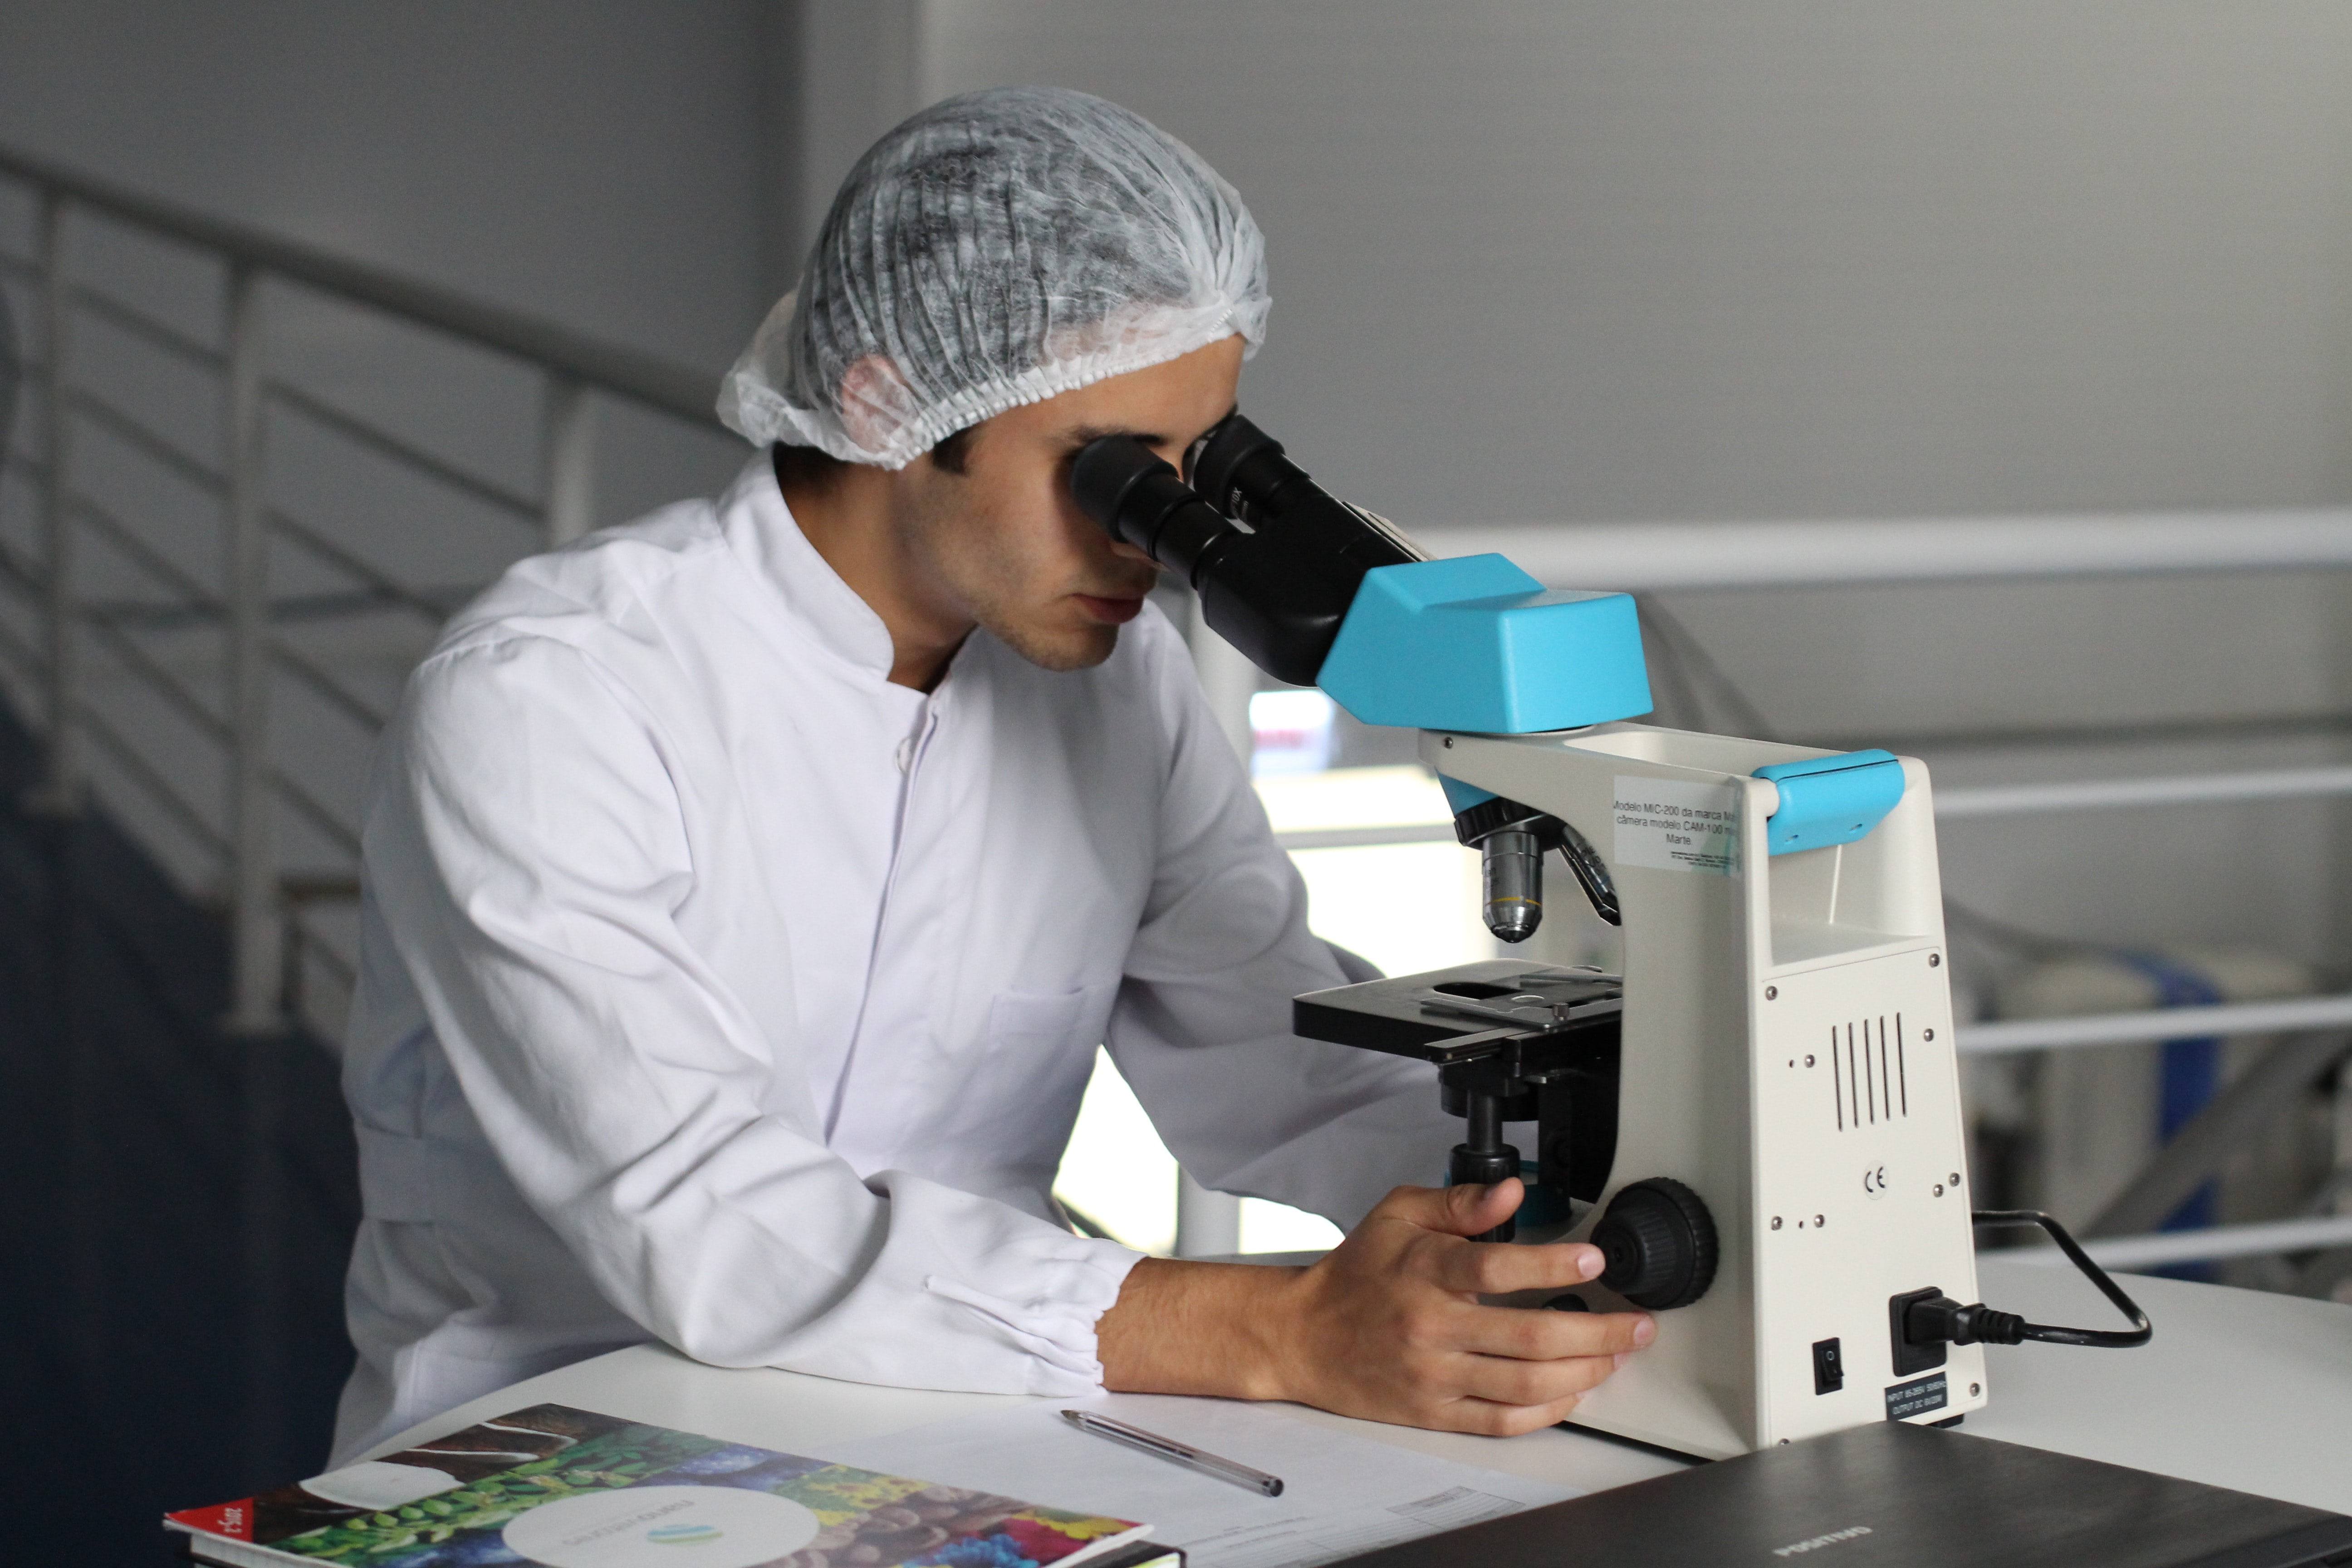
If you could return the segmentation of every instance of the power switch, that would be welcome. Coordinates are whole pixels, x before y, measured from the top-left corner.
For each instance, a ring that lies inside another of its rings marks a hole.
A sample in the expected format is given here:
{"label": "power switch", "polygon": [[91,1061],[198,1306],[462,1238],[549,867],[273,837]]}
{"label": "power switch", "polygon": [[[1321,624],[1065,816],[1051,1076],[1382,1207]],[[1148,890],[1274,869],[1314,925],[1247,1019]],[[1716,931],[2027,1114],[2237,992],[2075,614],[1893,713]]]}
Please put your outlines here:
{"label": "power switch", "polygon": [[1840,1341],[1835,1337],[1814,1342],[1811,1349],[1816,1395],[1835,1393],[1843,1388],[1844,1376]]}

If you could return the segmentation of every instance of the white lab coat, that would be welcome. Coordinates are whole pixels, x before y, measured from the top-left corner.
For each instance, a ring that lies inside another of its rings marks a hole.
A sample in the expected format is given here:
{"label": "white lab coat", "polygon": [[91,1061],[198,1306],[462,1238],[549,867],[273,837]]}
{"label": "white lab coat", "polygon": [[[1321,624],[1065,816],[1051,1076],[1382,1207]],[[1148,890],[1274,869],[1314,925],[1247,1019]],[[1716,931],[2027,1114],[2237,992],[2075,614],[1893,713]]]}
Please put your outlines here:
{"label": "white lab coat", "polygon": [[359,1132],[364,1215],[347,1284],[358,1361],[339,1416],[337,1459],[451,1405],[591,1353],[655,1338],[718,1365],[772,1365],[876,1384],[1069,1396],[1099,1384],[1094,1326],[1139,1255],[1066,1230],[1048,1195],[1098,1043],[1103,1041],[1184,1166],[1213,1187],[1289,1202],[1349,1226],[1393,1184],[1427,1178],[1454,1138],[1428,1066],[1291,1037],[1289,997],[1353,977],[1307,929],[1305,892],[1202,700],[1180,637],[1149,608],[1097,669],[1049,674],[976,632],[929,696],[890,683],[887,628],[799,534],[763,457],[716,502],[685,503],[518,566],[458,617],[415,677],[378,754],[365,825],[362,964],[343,1077]]}

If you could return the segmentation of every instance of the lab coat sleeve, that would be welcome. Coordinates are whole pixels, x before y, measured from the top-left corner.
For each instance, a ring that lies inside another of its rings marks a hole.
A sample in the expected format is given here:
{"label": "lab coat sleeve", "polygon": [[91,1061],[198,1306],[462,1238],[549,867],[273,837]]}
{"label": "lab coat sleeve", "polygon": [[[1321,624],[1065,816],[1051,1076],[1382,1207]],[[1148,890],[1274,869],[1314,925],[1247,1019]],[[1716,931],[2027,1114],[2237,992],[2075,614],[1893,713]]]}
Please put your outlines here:
{"label": "lab coat sleeve", "polygon": [[1459,1124],[1441,1112],[1435,1070],[1429,1064],[1294,1037],[1289,1027],[1293,995],[1370,977],[1368,966],[1316,938],[1308,928],[1306,888],[1279,846],[1240,762],[1209,713],[1187,657],[1170,633],[1155,694],[1173,742],[1160,816],[1158,866],[1141,924],[1131,948],[1108,1045],[1115,1061],[1186,1172],[1210,1188],[1286,1203],[1349,1227],[1396,1184],[1440,1184],[1447,1149],[1461,1138]]}
{"label": "lab coat sleeve", "polygon": [[672,914],[693,893],[694,864],[659,721],[583,651],[552,637],[521,637],[446,652],[419,671],[390,742],[366,836],[371,882],[471,1111],[526,1201],[573,1253],[611,1303],[655,1336],[705,1363],[769,1366],[901,1386],[1063,1395],[1099,1384],[1095,1328],[1138,1256],[1125,1247],[1071,1236],[1007,1205],[900,1172],[861,1181],[813,1129],[804,1090],[778,1091],[774,1077],[797,1071],[796,1041],[770,1039],[679,931]]}

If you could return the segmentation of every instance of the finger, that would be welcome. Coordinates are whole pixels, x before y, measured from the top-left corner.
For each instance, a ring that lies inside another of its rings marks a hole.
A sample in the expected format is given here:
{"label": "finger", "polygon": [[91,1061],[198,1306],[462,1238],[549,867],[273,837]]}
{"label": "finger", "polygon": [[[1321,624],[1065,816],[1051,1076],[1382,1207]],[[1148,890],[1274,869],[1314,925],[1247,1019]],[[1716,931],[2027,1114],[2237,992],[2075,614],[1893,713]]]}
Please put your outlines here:
{"label": "finger", "polygon": [[1550,1361],[1535,1361],[1473,1355],[1462,1357],[1450,1367],[1462,1394],[1517,1406],[1536,1406],[1581,1395],[1606,1380],[1619,1366],[1615,1355],[1590,1356]]}
{"label": "finger", "polygon": [[1496,1436],[1512,1436],[1554,1426],[1567,1419],[1580,1405],[1581,1396],[1572,1395],[1545,1405],[1522,1406],[1475,1398],[1461,1398],[1446,1407],[1441,1419],[1444,1429]]}
{"label": "finger", "polygon": [[1516,1213],[1525,1191],[1517,1177],[1511,1177],[1494,1184],[1463,1184],[1442,1188],[1400,1187],[1391,1191],[1367,1218],[1402,1219],[1424,1229],[1463,1237],[1486,1234]]}
{"label": "finger", "polygon": [[1558,1312],[1543,1309],[1473,1307],[1451,1326],[1454,1347],[1468,1352],[1528,1360],[1552,1360],[1579,1356],[1612,1356],[1643,1349],[1655,1337],[1655,1321],[1646,1313]]}
{"label": "finger", "polygon": [[1585,1243],[1557,1243],[1543,1245],[1475,1244],[1444,1248],[1438,1255],[1438,1282],[1444,1289],[1499,1295],[1521,1289],[1566,1288],[1584,1283],[1601,1275],[1607,1265],[1599,1248]]}

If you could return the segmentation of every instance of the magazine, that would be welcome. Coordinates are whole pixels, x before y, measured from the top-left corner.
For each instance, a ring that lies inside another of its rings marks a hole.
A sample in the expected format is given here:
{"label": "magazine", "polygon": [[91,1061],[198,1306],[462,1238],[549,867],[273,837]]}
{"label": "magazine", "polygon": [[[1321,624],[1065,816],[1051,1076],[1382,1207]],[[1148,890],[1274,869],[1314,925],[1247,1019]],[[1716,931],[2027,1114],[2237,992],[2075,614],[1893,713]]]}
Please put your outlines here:
{"label": "magazine", "polygon": [[1059,1510],[998,1495],[890,1476],[558,1405],[541,1405],[497,1417],[426,1444],[245,1500],[167,1514],[165,1527],[186,1534],[197,1559],[229,1564],[341,1563],[380,1568],[458,1568],[534,1563],[552,1568],[622,1568],[683,1562],[702,1568],[1066,1568],[1179,1560],[1172,1551],[1131,1550],[1150,1530],[1133,1521]]}

